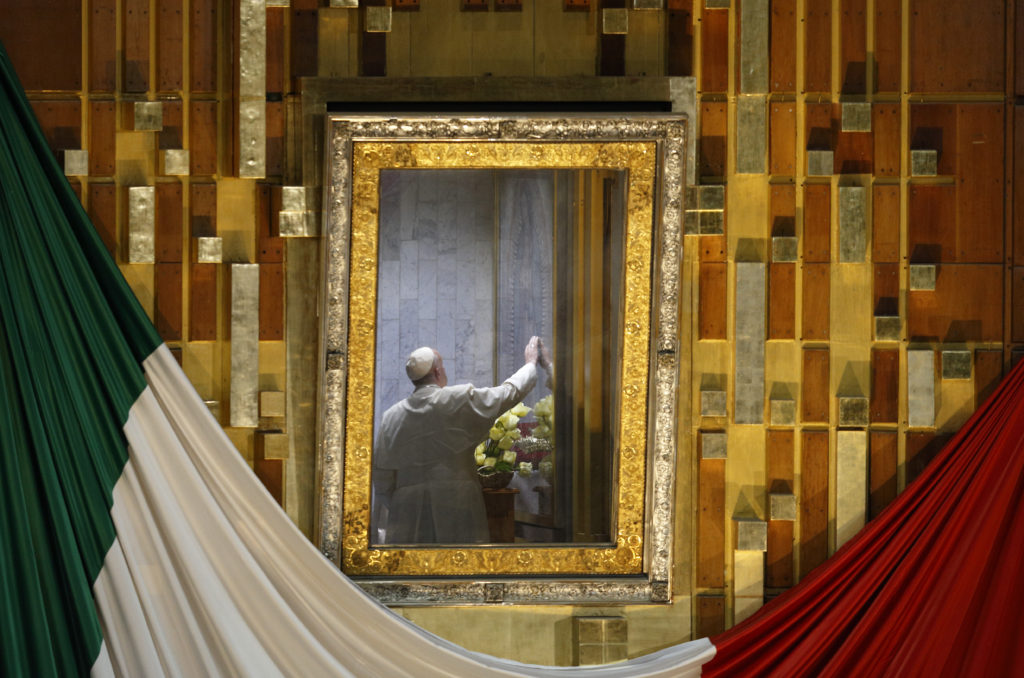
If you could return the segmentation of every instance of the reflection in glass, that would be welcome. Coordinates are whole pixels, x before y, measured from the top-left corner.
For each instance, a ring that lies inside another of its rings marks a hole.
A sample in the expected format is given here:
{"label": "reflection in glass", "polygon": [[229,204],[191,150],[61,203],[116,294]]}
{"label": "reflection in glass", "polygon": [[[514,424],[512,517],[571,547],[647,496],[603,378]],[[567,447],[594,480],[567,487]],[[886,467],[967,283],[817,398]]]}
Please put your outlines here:
{"label": "reflection in glass", "polygon": [[[441,355],[449,385],[471,383],[483,388],[501,383],[523,365],[523,349],[532,335],[540,336],[555,367],[539,371],[536,385],[523,400],[532,411],[515,424],[519,437],[512,446],[514,472],[506,489],[481,486],[489,523],[488,542],[609,543],[614,533],[614,453],[616,446],[621,328],[625,172],[612,170],[408,170],[381,170],[380,195],[374,429],[379,434],[382,414],[414,391],[405,371],[406,359],[415,348],[429,345]],[[459,474],[479,466],[473,447],[453,451],[449,467],[431,472]],[[375,497],[370,535],[373,545],[397,543],[387,535]],[[446,520],[466,520],[455,510]],[[448,543],[438,538],[410,543]],[[375,467],[374,485],[382,478]]]}

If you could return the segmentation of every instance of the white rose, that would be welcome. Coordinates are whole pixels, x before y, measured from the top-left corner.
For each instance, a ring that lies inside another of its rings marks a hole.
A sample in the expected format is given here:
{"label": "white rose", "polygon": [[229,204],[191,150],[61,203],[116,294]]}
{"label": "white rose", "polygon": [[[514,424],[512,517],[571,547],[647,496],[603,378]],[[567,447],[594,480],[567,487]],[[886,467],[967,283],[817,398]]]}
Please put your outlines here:
{"label": "white rose", "polygon": [[504,452],[502,456],[502,460],[512,465],[516,462],[516,451],[509,450]]}

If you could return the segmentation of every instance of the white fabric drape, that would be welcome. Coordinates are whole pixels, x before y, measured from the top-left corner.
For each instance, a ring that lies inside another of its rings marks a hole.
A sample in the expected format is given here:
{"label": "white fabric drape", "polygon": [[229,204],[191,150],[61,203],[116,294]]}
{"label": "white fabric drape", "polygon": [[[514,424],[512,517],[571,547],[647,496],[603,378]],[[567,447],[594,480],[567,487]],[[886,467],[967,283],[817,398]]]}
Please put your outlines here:
{"label": "white fabric drape", "polygon": [[266,492],[192,388],[165,345],[143,362],[149,385],[133,407],[124,429],[129,445],[129,461],[114,490],[112,514],[118,536],[107,555],[104,569],[94,585],[94,593],[106,644],[92,671],[97,675],[150,676],[169,675],[202,676],[577,676],[584,678],[686,677],[700,675],[700,666],[714,656],[714,647],[704,638],[623,663],[596,667],[547,667],[528,665],[467,651],[416,627],[366,595],[315,549]]}

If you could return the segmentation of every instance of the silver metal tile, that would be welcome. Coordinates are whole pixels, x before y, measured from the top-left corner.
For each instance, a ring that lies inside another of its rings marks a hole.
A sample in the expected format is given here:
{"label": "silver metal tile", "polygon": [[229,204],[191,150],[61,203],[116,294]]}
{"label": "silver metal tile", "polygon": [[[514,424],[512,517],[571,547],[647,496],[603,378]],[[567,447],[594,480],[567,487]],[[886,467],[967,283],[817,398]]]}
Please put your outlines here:
{"label": "silver metal tile", "polygon": [[937,273],[937,267],[933,264],[911,264],[909,270],[909,282],[911,291],[934,291],[936,287]]}
{"label": "silver metal tile", "polygon": [[628,10],[624,8],[604,8],[602,11],[602,34],[628,34]]}
{"label": "silver metal tile", "polygon": [[284,391],[260,391],[259,397],[260,417],[284,417],[286,400]]}
{"label": "silver metal tile", "polygon": [[735,266],[736,275],[735,324],[735,370],[734,419],[737,424],[758,424],[764,421],[764,391],[766,306],[765,291],[765,264],[758,262],[737,262]]}
{"label": "silver metal tile", "polygon": [[721,211],[703,211],[698,212],[699,222],[699,233],[702,235],[719,235],[724,233],[724,213]]}
{"label": "silver metal tile", "polygon": [[190,172],[190,154],[189,150],[177,149],[169,149],[161,151],[163,170],[163,174],[167,176],[187,176]]}
{"label": "silver metal tile", "polygon": [[798,239],[793,236],[774,236],[772,239],[772,262],[779,263],[793,262],[797,261],[799,251],[798,246]]}
{"label": "silver metal tile", "polygon": [[737,99],[736,138],[736,172],[743,174],[760,174],[766,172],[767,130],[766,96],[742,96]]}
{"label": "silver metal tile", "polygon": [[866,189],[859,186],[839,186],[839,262],[844,263],[858,263],[865,262],[867,243]]}
{"label": "silver metal tile", "polygon": [[162,130],[162,103],[158,101],[141,101],[133,103],[133,129],[136,131],[158,131]]}
{"label": "silver metal tile", "polygon": [[266,162],[266,100],[239,101],[239,165],[238,170],[240,178],[261,178],[265,176]]}
{"label": "silver metal tile", "polygon": [[867,426],[869,423],[869,403],[868,398],[860,396],[838,396],[838,420],[839,426],[849,426],[853,427],[862,426]]}
{"label": "silver metal tile", "polygon": [[944,350],[941,352],[942,368],[942,378],[945,380],[965,380],[971,378],[972,370],[972,352],[969,350]]}
{"label": "silver metal tile", "polygon": [[937,171],[938,151],[933,149],[911,149],[911,175],[916,177],[937,176]]}
{"label": "silver metal tile", "polygon": [[727,403],[725,391],[719,391],[705,390],[701,392],[701,415],[708,417],[721,417],[727,415]]}
{"label": "silver metal tile", "polygon": [[64,172],[65,176],[87,176],[89,173],[88,154],[88,150],[66,149],[64,152]]}
{"label": "silver metal tile", "polygon": [[155,245],[154,241],[155,219],[155,186],[133,186],[128,189],[129,208],[128,213],[128,263],[155,263]]}
{"label": "silver metal tile", "polygon": [[700,210],[724,210],[725,206],[725,185],[706,184],[699,186],[697,190]]}
{"label": "silver metal tile", "polygon": [[758,520],[753,520],[743,519],[735,521],[737,533],[737,550],[744,551],[767,551],[767,522]]}
{"label": "silver metal tile", "polygon": [[900,340],[901,322],[899,316],[874,316],[874,337],[875,341],[896,341]]}
{"label": "silver metal tile", "polygon": [[706,459],[727,459],[727,432],[719,432],[701,431],[699,434],[701,438],[701,458]]}
{"label": "silver metal tile", "polygon": [[871,104],[866,102],[843,102],[841,105],[841,130],[844,132],[870,132],[872,123]]}
{"label": "silver metal tile", "polygon": [[392,8],[389,6],[367,6],[365,9],[365,28],[366,32],[377,33],[387,33],[391,32],[392,22]]}
{"label": "silver metal tile", "polygon": [[281,211],[279,214],[279,235],[282,237],[314,237],[319,235],[319,230],[318,213],[310,211],[292,212]]}
{"label": "silver metal tile", "polygon": [[664,8],[664,0],[633,0],[633,9],[638,10],[659,10]]}
{"label": "silver metal tile", "polygon": [[745,94],[755,94],[768,93],[769,38],[769,15],[768,0],[744,0],[739,6],[741,31],[740,40],[740,58],[739,91]]}
{"label": "silver metal tile", "polygon": [[791,493],[771,493],[769,497],[770,511],[769,515],[771,520],[796,521],[796,497]]}
{"label": "silver metal tile", "polygon": [[221,263],[223,256],[223,239],[220,237],[197,237],[196,241],[197,263]]}
{"label": "silver metal tile", "polygon": [[831,150],[807,150],[807,172],[808,176],[830,176],[833,174],[834,162],[834,152]]}
{"label": "silver metal tile", "polygon": [[258,384],[259,344],[258,340],[259,312],[259,264],[232,264],[231,269],[230,372],[230,426],[254,428],[258,425]]}
{"label": "silver metal tile", "polygon": [[916,349],[907,351],[908,369],[908,424],[912,427],[933,427],[935,423],[935,380],[934,351]]}
{"label": "silver metal tile", "polygon": [[711,9],[718,8],[730,8],[730,0],[705,0],[705,8]]}
{"label": "silver metal tile", "polygon": [[790,399],[772,399],[770,402],[770,424],[773,426],[794,426],[796,422],[795,401]]}
{"label": "silver metal tile", "polygon": [[837,547],[844,543],[862,528],[866,519],[868,490],[867,478],[868,474],[868,440],[866,431],[838,431],[836,447],[836,535]]}

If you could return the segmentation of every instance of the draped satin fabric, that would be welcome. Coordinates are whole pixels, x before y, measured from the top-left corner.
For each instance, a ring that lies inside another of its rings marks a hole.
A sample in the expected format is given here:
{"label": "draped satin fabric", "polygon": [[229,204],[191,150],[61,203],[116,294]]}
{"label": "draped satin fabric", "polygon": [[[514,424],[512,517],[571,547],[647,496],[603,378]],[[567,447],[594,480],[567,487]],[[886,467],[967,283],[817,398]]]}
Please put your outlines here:
{"label": "draped satin fabric", "polygon": [[1019,569],[1024,557],[1024,365],[1022,360],[925,470],[888,508],[796,587],[773,601],[749,619],[713,639],[718,656],[703,669],[706,676],[1024,676],[1024,580]]}

